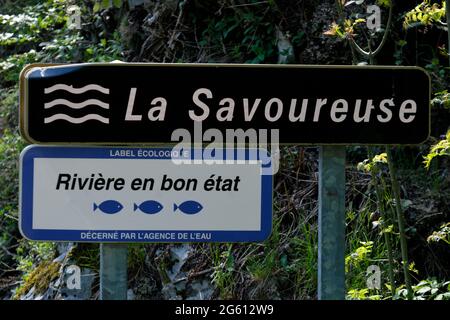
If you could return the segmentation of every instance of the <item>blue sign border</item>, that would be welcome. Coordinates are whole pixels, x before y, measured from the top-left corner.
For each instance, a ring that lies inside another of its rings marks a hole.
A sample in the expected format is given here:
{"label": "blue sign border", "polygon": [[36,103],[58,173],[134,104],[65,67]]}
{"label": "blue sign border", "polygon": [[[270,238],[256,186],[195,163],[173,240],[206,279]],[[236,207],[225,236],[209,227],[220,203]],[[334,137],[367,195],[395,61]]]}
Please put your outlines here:
{"label": "blue sign border", "polygon": [[[272,229],[273,187],[273,178],[272,174],[261,175],[261,231],[219,231],[195,230],[69,230],[33,229],[33,209],[34,159],[39,158],[83,158],[106,159],[150,159],[157,160],[170,159],[170,151],[175,149],[169,148],[101,147],[67,147],[37,146],[33,145],[26,148],[22,151],[20,161],[20,189],[19,212],[19,228],[22,235],[29,240],[46,241],[60,241],[100,243],[111,243],[115,242],[126,243],[166,243],[195,242],[258,242],[266,240],[270,236]],[[81,239],[81,233],[90,233],[146,233],[150,232],[161,233],[176,233],[175,240],[167,241],[163,240],[137,239],[132,241],[119,239],[106,241]],[[150,157],[110,156],[110,150],[153,150],[156,156]],[[249,152],[256,149],[241,149],[242,153],[234,152],[234,160],[259,160],[260,152]],[[211,234],[211,239],[200,239],[196,240],[188,239],[178,239],[178,235],[182,233],[194,233]],[[202,149],[190,149],[189,156],[192,160],[199,159],[198,155],[203,155]],[[261,166],[266,169],[271,168],[271,163],[267,162]],[[252,156],[258,154],[257,159]],[[243,159],[241,154],[245,154]],[[263,160],[271,159],[268,157]],[[223,152],[225,160],[225,152]]]}

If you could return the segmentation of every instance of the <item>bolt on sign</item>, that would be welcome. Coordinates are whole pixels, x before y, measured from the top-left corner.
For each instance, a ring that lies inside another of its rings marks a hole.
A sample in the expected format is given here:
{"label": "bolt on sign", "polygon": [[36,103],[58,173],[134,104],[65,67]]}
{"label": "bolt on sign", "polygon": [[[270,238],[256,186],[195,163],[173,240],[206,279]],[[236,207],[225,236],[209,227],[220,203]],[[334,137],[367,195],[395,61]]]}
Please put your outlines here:
{"label": "bolt on sign", "polygon": [[81,143],[114,144],[171,143],[174,130],[182,128],[192,131],[195,123],[201,123],[204,130],[217,129],[225,136],[227,130],[279,129],[279,141],[283,144],[340,144],[353,145],[376,144],[420,144],[428,138],[430,130],[430,78],[423,69],[416,67],[264,65],[154,64],[102,63],[63,65],[29,65],[22,72],[20,82],[20,127],[23,135],[29,142],[47,144]]}
{"label": "bolt on sign", "polygon": [[261,149],[238,149],[230,154],[224,151],[220,157],[211,157],[200,149],[189,150],[165,148],[116,148],[29,146],[22,152],[20,163],[20,229],[23,236],[31,240],[95,242],[236,242],[263,241],[270,235],[272,223],[272,171],[269,154]]}

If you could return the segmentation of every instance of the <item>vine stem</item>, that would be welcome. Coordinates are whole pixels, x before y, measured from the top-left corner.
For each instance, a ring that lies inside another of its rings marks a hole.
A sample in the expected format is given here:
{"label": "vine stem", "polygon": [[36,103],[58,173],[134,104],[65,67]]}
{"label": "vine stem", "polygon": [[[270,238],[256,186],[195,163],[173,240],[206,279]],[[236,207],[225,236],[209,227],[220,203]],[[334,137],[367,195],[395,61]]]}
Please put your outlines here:
{"label": "vine stem", "polygon": [[[390,235],[388,232],[383,231],[383,234],[387,249],[388,259],[388,270],[389,280],[391,284],[391,293],[393,297],[395,293],[395,285],[394,270],[393,272],[394,266],[394,259],[392,253],[392,247]],[[382,190],[376,178],[376,173],[372,165],[371,174],[371,180],[374,186],[377,200],[377,207],[379,211],[380,211],[384,218],[384,222],[386,223],[390,220],[387,214],[387,211],[383,201],[382,194]],[[368,149],[368,155],[371,160],[375,157],[370,147]]]}
{"label": "vine stem", "polygon": [[401,251],[402,259],[402,264],[407,292],[407,296],[409,300],[413,300],[413,293],[411,284],[411,280],[408,267],[409,265],[408,260],[407,239],[406,241],[405,225],[402,207],[401,206],[401,202],[400,189],[398,181],[396,169],[394,165],[392,154],[389,146],[386,146],[386,150],[389,169],[391,179],[392,189],[394,195],[395,203],[395,209],[397,216],[398,226],[399,230]]}
{"label": "vine stem", "polygon": [[373,61],[374,57],[377,56],[384,46],[387,40],[387,39],[390,29],[392,23],[393,9],[394,5],[394,1],[391,1],[391,4],[389,8],[388,20],[386,26],[381,42],[375,50],[373,50],[369,48],[369,51],[366,51],[359,46],[353,38],[349,38],[351,44],[357,52]]}

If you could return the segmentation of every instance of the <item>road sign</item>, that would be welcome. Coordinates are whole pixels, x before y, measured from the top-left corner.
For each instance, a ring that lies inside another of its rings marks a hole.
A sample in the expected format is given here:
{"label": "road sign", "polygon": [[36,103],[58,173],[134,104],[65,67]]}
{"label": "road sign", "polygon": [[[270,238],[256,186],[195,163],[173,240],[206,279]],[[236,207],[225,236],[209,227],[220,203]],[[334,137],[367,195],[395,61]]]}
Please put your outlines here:
{"label": "road sign", "polygon": [[112,144],[177,142],[172,139],[173,130],[184,128],[192,132],[195,123],[202,123],[202,130],[217,129],[224,135],[231,130],[279,129],[279,142],[287,144],[418,144],[428,139],[430,128],[430,78],[424,70],[416,67],[265,65],[145,64],[111,63],[107,64],[91,64],[53,65],[30,65],[21,73],[21,132],[27,140],[34,143],[93,143]]}
{"label": "road sign", "polygon": [[[239,150],[231,158],[224,152],[220,159],[205,155],[198,149],[193,151],[164,148],[83,148],[32,146],[22,152],[20,178],[20,226],[23,236],[31,240],[101,242],[231,242],[262,241],[270,235],[272,221],[272,179],[270,159],[253,149]],[[202,157],[208,161],[199,162]]]}

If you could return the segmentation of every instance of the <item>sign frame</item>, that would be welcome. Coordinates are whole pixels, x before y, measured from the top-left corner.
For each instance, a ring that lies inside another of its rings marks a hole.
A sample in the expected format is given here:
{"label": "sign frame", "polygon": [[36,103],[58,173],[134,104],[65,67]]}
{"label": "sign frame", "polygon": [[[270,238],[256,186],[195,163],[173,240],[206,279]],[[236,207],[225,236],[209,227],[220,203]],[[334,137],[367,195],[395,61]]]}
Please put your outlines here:
{"label": "sign frame", "polygon": [[[297,145],[314,146],[325,145],[348,146],[371,145],[418,145],[424,143],[429,139],[431,132],[431,77],[425,69],[415,66],[378,66],[366,65],[362,66],[346,65],[303,65],[299,64],[293,65],[266,64],[262,65],[242,64],[201,64],[185,63],[181,64],[175,63],[139,63],[117,62],[111,62],[109,63],[87,63],[65,64],[46,64],[38,63],[25,66],[20,75],[20,90],[19,115],[20,133],[29,143],[44,145],[65,145],[69,144],[84,145],[106,145],[119,146],[128,145],[132,146],[141,145],[174,145],[178,143],[177,141],[160,141],[150,142],[136,141],[138,142],[129,141],[125,142],[121,141],[72,141],[53,141],[49,142],[35,140],[29,133],[29,129],[27,125],[29,118],[27,110],[28,92],[28,86],[27,75],[33,68],[46,67],[71,66],[81,67],[89,65],[95,66],[134,67],[144,67],[148,66],[162,68],[183,68],[187,67],[204,68],[227,68],[236,67],[244,69],[260,68],[269,70],[274,69],[328,69],[332,68],[342,70],[362,69],[365,70],[415,70],[423,72],[428,78],[428,117],[427,122],[428,126],[427,135],[422,141],[411,143],[386,143],[382,142],[378,143],[344,142],[321,143],[313,142],[280,142],[279,145]],[[256,146],[254,143],[249,146]]]}

